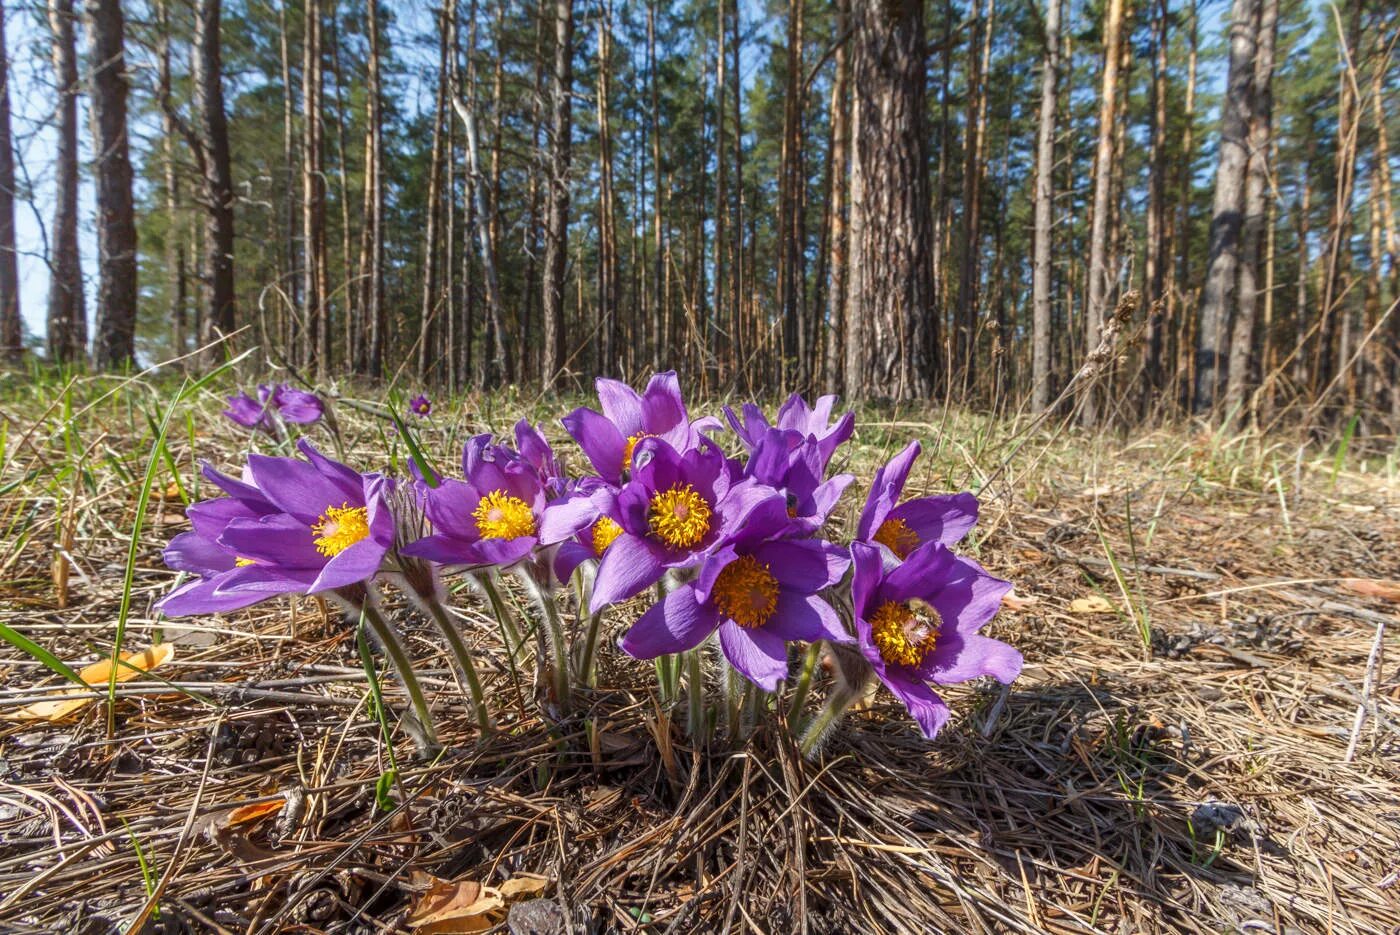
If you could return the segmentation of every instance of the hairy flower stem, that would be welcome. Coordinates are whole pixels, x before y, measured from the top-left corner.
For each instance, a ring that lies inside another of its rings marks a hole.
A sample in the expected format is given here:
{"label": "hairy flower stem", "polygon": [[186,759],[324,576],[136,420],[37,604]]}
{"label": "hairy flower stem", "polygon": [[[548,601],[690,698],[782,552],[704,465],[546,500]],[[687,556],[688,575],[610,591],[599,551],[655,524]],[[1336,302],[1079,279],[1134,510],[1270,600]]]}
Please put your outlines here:
{"label": "hairy flower stem", "polygon": [[700,739],[705,730],[707,715],[705,703],[705,696],[702,667],[701,649],[698,647],[685,654],[687,673],[687,733],[694,739]]}
{"label": "hairy flower stem", "polygon": [[370,600],[358,609],[375,633],[404,685],[417,718],[428,742],[435,747],[438,743],[431,714],[424,694],[409,657],[395,630],[384,618]]}
{"label": "hairy flower stem", "polygon": [[745,686],[749,683],[734,671],[731,665],[726,664],[721,667],[724,702],[725,728],[727,736],[734,742],[738,742],[743,733],[742,716]]}
{"label": "hairy flower stem", "polygon": [[540,611],[542,618],[542,629],[552,662],[552,684],[555,700],[561,711],[567,711],[571,702],[571,683],[567,643],[557,604],[551,591],[529,570],[523,568],[517,573]]}
{"label": "hairy flower stem", "polygon": [[492,724],[482,685],[471,655],[447,608],[434,596],[419,598],[421,605],[432,617],[445,638],[455,658],[471,698],[479,729],[483,735],[492,730]]}
{"label": "hairy flower stem", "polygon": [[830,733],[842,719],[849,708],[863,694],[859,689],[843,686],[834,689],[823,709],[805,726],[799,741],[799,750],[804,757],[813,757]]}
{"label": "hairy flower stem", "polygon": [[812,678],[822,652],[822,641],[811,643],[804,655],[801,667],[789,704],[787,712],[788,723],[795,723],[800,716],[810,691]]}
{"label": "hairy flower stem", "polygon": [[603,615],[601,612],[589,616],[587,627],[581,653],[578,664],[578,675],[582,684],[589,688],[596,688],[597,676],[595,665],[595,658],[597,645]]}
{"label": "hairy flower stem", "polygon": [[513,668],[519,658],[523,643],[523,639],[514,617],[500,592],[497,581],[492,573],[487,573],[473,576],[477,584],[486,596],[501,629],[508,656]]}

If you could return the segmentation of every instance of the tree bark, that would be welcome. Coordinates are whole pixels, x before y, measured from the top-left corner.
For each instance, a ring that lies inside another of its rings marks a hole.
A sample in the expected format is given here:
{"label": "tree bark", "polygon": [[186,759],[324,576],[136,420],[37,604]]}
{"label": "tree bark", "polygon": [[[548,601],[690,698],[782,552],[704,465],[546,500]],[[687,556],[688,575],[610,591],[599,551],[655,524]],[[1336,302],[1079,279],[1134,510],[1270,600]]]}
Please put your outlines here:
{"label": "tree bark", "polygon": [[192,74],[199,117],[206,206],[206,229],[203,277],[207,298],[200,341],[206,344],[233,331],[236,325],[234,194],[232,179],[230,147],[222,83],[221,0],[200,0],[196,15]]}
{"label": "tree bark", "polygon": [[961,370],[961,384],[964,394],[971,389],[976,376],[977,316],[980,290],[981,188],[983,169],[981,164],[983,115],[986,107],[986,91],[983,78],[990,48],[991,24],[995,0],[985,0],[988,12],[984,15],[981,10],[981,0],[973,0],[967,86],[966,138],[964,154],[962,243],[957,312],[957,363]]}
{"label": "tree bark", "polygon": [[[1123,0],[1108,0],[1103,26],[1104,44],[1104,70],[1101,88],[1097,145],[1094,172],[1094,188],[1090,234],[1087,303],[1085,314],[1085,354],[1090,353],[1098,346],[1107,309],[1111,271],[1108,267],[1110,205],[1114,170],[1114,119],[1117,109],[1118,78],[1123,15]],[[1086,427],[1095,426],[1098,416],[1098,400],[1092,386],[1084,394],[1081,421]]]}
{"label": "tree bark", "polygon": [[321,110],[322,86],[322,65],[320,0],[306,0],[304,14],[304,38],[302,114],[303,121],[302,186],[302,220],[303,254],[302,287],[305,309],[302,359],[321,379],[328,375],[330,367],[329,326],[325,292],[326,281],[325,228],[325,189],[322,161],[323,116]]}
{"label": "tree bark", "polygon": [[83,286],[77,231],[78,179],[77,96],[79,92],[74,26],[73,0],[50,0],[48,11],[53,40],[53,62],[59,98],[57,105],[57,144],[55,156],[55,191],[47,319],[47,346],[49,359],[63,363],[81,360],[86,353],[87,331]]}
{"label": "tree bark", "polygon": [[9,86],[9,65],[6,45],[4,4],[0,1],[0,357],[12,363],[19,360],[23,353],[23,332],[20,303],[14,206],[15,192],[15,171]]}
{"label": "tree bark", "polygon": [[445,3],[439,14],[440,20],[438,82],[434,102],[426,210],[426,228],[424,236],[419,332],[417,342],[417,375],[420,382],[429,382],[440,361],[437,336],[439,331],[436,320],[440,304],[438,284],[439,222],[442,198],[440,181],[443,173],[443,150],[449,77],[447,65],[450,33],[449,18],[455,14]]}
{"label": "tree bark", "polygon": [[365,175],[367,216],[365,220],[365,254],[362,312],[368,335],[366,370],[372,376],[379,376],[383,370],[384,334],[386,327],[384,304],[384,250],[383,217],[384,213],[381,57],[378,0],[371,0],[368,15],[369,53],[367,75],[367,146]]}
{"label": "tree bark", "polygon": [[1269,198],[1269,154],[1271,141],[1272,101],[1271,89],[1278,15],[1278,0],[1262,0],[1259,4],[1249,112],[1248,154],[1241,234],[1241,256],[1237,288],[1237,307],[1230,341],[1229,364],[1224,409],[1229,417],[1236,420],[1240,419],[1245,390],[1250,378],[1253,336],[1257,305]]}
{"label": "tree bark", "polygon": [[554,0],[555,44],[552,77],[550,127],[550,168],[548,188],[542,306],[544,348],[541,369],[541,383],[544,391],[553,392],[564,363],[564,297],[570,200],[570,177],[572,109],[573,0]]}
{"label": "tree bark", "polygon": [[1146,254],[1144,262],[1145,298],[1147,313],[1140,412],[1145,416],[1159,400],[1159,392],[1163,384],[1163,357],[1166,299],[1165,294],[1168,253],[1166,189],[1168,180],[1167,156],[1168,109],[1168,29],[1170,16],[1167,0],[1157,0],[1153,18],[1151,90],[1152,109],[1146,218]]}
{"label": "tree bark", "polygon": [[1233,0],[1231,17],[1229,70],[1226,96],[1222,103],[1220,156],[1217,170],[1206,280],[1201,299],[1196,359],[1195,411],[1208,412],[1217,407],[1222,382],[1226,374],[1227,328],[1237,282],[1246,166],[1248,162],[1248,131],[1260,0]]}
{"label": "tree bark", "polygon": [[882,5],[853,4],[854,48],[855,173],[859,186],[859,236],[852,239],[852,298],[858,316],[869,321],[869,339],[855,340],[860,365],[853,369],[867,395],[906,400],[927,398],[935,369],[927,354],[933,307],[930,256],[930,213],[925,124],[925,42],[922,0],[893,0]]}
{"label": "tree bark", "polygon": [[1055,124],[1059,59],[1060,0],[1048,0],[1045,22],[1045,49],[1042,67],[1040,108],[1038,125],[1035,194],[1035,234],[1033,268],[1033,290],[1032,413],[1039,414],[1048,408],[1051,376],[1051,269],[1053,246],[1053,183]]}

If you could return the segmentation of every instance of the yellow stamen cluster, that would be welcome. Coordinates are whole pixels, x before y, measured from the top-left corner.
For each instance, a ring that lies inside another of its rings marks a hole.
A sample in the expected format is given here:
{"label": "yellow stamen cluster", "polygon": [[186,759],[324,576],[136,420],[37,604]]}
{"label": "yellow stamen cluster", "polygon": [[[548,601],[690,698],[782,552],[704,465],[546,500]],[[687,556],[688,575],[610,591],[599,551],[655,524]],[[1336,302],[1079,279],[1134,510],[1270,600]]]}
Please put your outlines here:
{"label": "yellow stamen cluster", "polygon": [[629,470],[632,466],[632,461],[636,446],[642,439],[650,437],[656,437],[654,434],[640,431],[626,438],[622,461],[622,466],[623,470]]}
{"label": "yellow stamen cluster", "polygon": [[369,536],[367,508],[363,506],[352,507],[347,502],[338,507],[327,507],[310,529],[315,536],[314,544],[319,553],[328,557],[334,557]]}
{"label": "yellow stamen cluster", "polygon": [[779,585],[766,563],[762,563],[752,556],[742,556],[727,564],[717,577],[711,592],[715,604],[723,614],[744,627],[759,627],[767,622],[776,609],[779,592]]}
{"label": "yellow stamen cluster", "polygon": [[649,512],[649,531],[654,538],[673,549],[691,548],[703,540],[710,530],[711,506],[690,484],[678,483],[663,491],[659,491],[651,496]]}
{"label": "yellow stamen cluster", "polygon": [[591,529],[591,544],[595,555],[601,557],[606,550],[623,532],[622,527],[612,519],[604,516],[595,521]]}
{"label": "yellow stamen cluster", "polygon": [[902,561],[920,545],[920,539],[917,533],[913,530],[901,519],[887,519],[881,525],[873,537],[875,542],[884,545],[892,551]]}
{"label": "yellow stamen cluster", "polygon": [[502,490],[494,490],[481,498],[473,513],[480,536],[484,539],[509,539],[534,535],[536,531],[536,521],[530,506],[520,498],[512,496]]}
{"label": "yellow stamen cluster", "polygon": [[239,556],[235,558],[235,567],[247,567],[257,564],[251,559]]}
{"label": "yellow stamen cluster", "polygon": [[884,602],[869,618],[874,643],[884,661],[889,664],[913,666],[919,664],[935,647],[942,621],[935,610],[921,601],[918,613],[906,603]]}

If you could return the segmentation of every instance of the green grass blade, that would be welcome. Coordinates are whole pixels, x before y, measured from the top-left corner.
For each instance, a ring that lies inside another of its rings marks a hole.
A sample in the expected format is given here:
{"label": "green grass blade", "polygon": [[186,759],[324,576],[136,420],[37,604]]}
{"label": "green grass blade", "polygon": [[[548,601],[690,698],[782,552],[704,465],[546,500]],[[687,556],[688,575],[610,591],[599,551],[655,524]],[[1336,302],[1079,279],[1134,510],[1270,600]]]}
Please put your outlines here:
{"label": "green grass blade", "polygon": [[87,683],[69,666],[46,649],[22,634],[0,622],[0,638],[16,648],[26,653],[44,665],[56,674],[70,680],[79,686],[88,687]]}

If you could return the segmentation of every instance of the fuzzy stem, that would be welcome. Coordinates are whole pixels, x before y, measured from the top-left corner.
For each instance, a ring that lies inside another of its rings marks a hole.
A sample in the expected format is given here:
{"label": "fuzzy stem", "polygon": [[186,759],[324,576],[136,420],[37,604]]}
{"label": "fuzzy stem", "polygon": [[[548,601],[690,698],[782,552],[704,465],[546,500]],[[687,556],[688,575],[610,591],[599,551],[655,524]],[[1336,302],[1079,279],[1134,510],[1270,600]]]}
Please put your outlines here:
{"label": "fuzzy stem", "polygon": [[578,667],[580,680],[588,688],[596,687],[597,677],[595,666],[595,655],[603,614],[590,614]]}
{"label": "fuzzy stem", "polygon": [[806,725],[799,742],[799,750],[804,757],[812,757],[832,730],[841,720],[849,708],[860,696],[861,692],[856,689],[844,688],[834,690],[822,710]]}
{"label": "fuzzy stem", "polygon": [[820,658],[823,643],[819,641],[810,644],[804,656],[800,671],[789,704],[787,716],[789,723],[795,722],[802,712],[806,699],[810,692],[811,683],[816,666]]}
{"label": "fuzzy stem", "polygon": [[687,730],[692,739],[699,739],[704,730],[706,716],[701,654],[701,649],[698,647],[686,653],[688,707]]}
{"label": "fuzzy stem", "polygon": [[542,615],[543,630],[552,659],[552,671],[555,700],[562,710],[569,709],[571,698],[571,685],[567,644],[557,605],[552,595],[529,570],[521,568],[518,573]]}
{"label": "fuzzy stem", "polygon": [[522,636],[513,615],[501,594],[495,578],[490,572],[474,576],[478,585],[486,596],[501,628],[509,659],[514,668],[523,644]]}
{"label": "fuzzy stem", "polygon": [[449,613],[448,609],[434,596],[425,597],[419,596],[419,601],[432,617],[446,639],[460,669],[473,704],[479,729],[483,735],[492,730],[492,724],[482,685],[471,655]]}
{"label": "fuzzy stem", "polygon": [[404,685],[426,738],[435,747],[438,743],[431,714],[425,697],[406,651],[393,628],[373,605],[372,601],[366,601],[359,609],[378,637]]}

